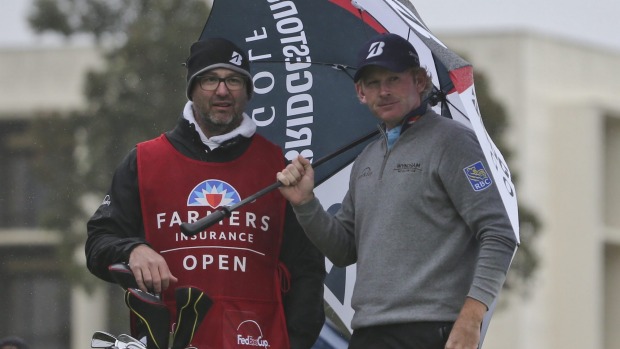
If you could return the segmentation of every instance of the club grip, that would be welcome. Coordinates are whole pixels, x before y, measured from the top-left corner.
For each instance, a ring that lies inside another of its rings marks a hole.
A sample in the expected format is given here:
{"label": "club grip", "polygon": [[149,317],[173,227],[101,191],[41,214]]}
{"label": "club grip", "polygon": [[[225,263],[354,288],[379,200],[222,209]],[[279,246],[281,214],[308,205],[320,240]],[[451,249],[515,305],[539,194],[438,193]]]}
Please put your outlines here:
{"label": "club grip", "polygon": [[215,224],[220,221],[226,217],[231,215],[231,211],[226,207],[223,207],[219,209],[196,221],[192,223],[182,223],[180,226],[182,233],[187,236],[193,236],[197,234],[201,231]]}

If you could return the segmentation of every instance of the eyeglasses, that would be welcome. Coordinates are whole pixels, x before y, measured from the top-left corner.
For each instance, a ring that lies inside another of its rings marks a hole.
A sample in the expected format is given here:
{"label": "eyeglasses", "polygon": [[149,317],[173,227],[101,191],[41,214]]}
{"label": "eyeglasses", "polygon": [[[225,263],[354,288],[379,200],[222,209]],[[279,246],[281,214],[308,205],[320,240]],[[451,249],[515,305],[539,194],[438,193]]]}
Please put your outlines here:
{"label": "eyeglasses", "polygon": [[199,83],[202,90],[209,91],[215,91],[219,86],[221,82],[224,82],[226,87],[231,91],[239,90],[243,88],[245,84],[245,79],[239,76],[232,76],[224,78],[221,78],[217,76],[208,75],[199,78]]}

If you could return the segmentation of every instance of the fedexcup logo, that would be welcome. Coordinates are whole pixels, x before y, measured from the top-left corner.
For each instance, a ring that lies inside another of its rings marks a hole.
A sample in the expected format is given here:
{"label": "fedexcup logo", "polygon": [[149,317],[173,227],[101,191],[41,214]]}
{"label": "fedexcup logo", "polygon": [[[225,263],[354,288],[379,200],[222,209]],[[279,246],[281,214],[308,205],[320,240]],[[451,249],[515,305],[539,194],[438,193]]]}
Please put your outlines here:
{"label": "fedexcup logo", "polygon": [[377,42],[373,43],[372,43],[369,49],[369,53],[367,57],[365,58],[368,59],[377,56],[381,55],[383,52],[383,48],[385,45],[386,44],[382,41]]}
{"label": "fedexcup logo", "polygon": [[240,196],[235,188],[223,181],[214,179],[210,179],[202,182],[193,188],[188,197],[187,202],[187,206],[208,206],[215,209],[221,206],[231,206],[241,201]]}
{"label": "fedexcup logo", "polygon": [[240,66],[241,66],[243,59],[242,55],[239,53],[235,51],[233,51],[231,59],[229,62],[235,65]]}
{"label": "fedexcup logo", "polygon": [[242,322],[241,322],[237,328],[237,344],[242,346],[259,347],[266,348],[270,347],[268,340],[263,338],[262,330],[257,322],[252,320],[247,320]]}

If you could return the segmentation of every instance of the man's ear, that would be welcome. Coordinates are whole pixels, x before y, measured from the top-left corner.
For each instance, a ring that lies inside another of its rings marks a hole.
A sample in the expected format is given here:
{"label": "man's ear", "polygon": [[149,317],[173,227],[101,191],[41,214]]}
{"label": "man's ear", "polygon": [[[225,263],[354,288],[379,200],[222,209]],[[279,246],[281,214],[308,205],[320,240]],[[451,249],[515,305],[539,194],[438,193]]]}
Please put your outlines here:
{"label": "man's ear", "polygon": [[362,104],[366,104],[366,99],[361,83],[356,83],[355,86],[356,91],[358,99],[359,99]]}
{"label": "man's ear", "polygon": [[428,76],[424,73],[421,71],[417,71],[414,75],[414,83],[416,87],[417,91],[421,93],[426,87]]}

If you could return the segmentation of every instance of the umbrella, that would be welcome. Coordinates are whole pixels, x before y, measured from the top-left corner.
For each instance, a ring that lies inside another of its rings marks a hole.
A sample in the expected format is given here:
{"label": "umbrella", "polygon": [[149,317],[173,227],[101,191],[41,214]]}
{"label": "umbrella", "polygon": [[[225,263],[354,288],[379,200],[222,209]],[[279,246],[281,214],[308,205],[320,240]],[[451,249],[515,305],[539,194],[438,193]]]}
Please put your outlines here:
{"label": "umbrella", "polygon": [[[466,124],[474,130],[490,165],[493,178],[498,185],[506,210],[518,240],[518,221],[516,195],[510,172],[503,157],[485,130],[476,102],[472,66],[449,49],[430,32],[411,3],[406,0],[298,0],[278,1],[214,0],[212,10],[200,38],[221,36],[232,40],[247,52],[251,61],[255,92],[248,106],[248,113],[258,125],[258,132],[280,146],[287,158],[291,159],[300,154],[312,160],[330,158],[330,161],[316,170],[316,193],[330,210],[335,210],[344,195],[347,186],[349,166],[366,142],[347,146],[376,130],[376,120],[358,100],[352,84],[357,49],[372,36],[378,33],[391,32],[408,39],[415,46],[422,64],[432,73],[435,90],[430,100],[438,113]],[[326,280],[326,300],[335,311],[341,322],[348,326],[353,313],[350,304],[351,289],[355,279],[355,265],[343,269],[334,267],[327,261],[329,273]],[[336,149],[345,149],[342,153],[332,159],[330,155]],[[491,314],[491,310],[485,321],[483,336]],[[277,184],[268,189],[276,189]]]}

